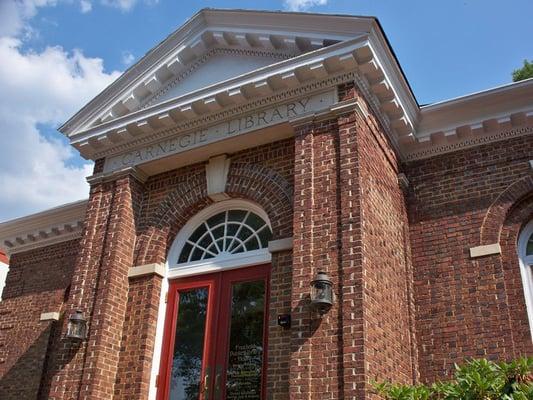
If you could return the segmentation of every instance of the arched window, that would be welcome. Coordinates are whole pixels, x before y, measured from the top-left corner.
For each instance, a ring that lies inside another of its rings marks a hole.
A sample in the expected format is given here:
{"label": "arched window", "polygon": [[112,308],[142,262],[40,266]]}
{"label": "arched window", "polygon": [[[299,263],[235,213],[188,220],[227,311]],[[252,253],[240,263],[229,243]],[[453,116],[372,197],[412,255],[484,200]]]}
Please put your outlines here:
{"label": "arched window", "polygon": [[178,264],[212,258],[226,254],[227,255],[267,248],[271,233],[269,226],[261,217],[249,210],[237,209],[232,209],[218,213],[204,221],[197,227],[187,240],[179,255]]}
{"label": "arched window", "polygon": [[268,251],[268,243],[272,236],[269,220],[265,212],[259,207],[253,203],[241,200],[227,200],[208,207],[191,219],[179,233],[168,255],[169,278],[214,271],[248,265],[253,265],[270,261],[271,257]]}
{"label": "arched window", "polygon": [[519,238],[518,246],[521,274],[529,322],[530,329],[533,337],[533,258],[533,221],[530,221],[523,230]]}

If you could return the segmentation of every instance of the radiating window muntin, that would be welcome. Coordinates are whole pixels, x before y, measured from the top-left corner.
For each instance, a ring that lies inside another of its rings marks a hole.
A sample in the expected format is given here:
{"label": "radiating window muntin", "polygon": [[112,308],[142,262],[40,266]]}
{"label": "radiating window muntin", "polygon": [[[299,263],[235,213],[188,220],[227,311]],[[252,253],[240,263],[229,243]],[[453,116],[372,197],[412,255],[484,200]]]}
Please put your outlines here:
{"label": "radiating window muntin", "polygon": [[212,259],[219,257],[267,248],[272,233],[266,221],[252,211],[240,209],[233,209],[220,212],[208,218],[195,228],[193,232],[185,242],[176,263],[181,264],[198,261]]}

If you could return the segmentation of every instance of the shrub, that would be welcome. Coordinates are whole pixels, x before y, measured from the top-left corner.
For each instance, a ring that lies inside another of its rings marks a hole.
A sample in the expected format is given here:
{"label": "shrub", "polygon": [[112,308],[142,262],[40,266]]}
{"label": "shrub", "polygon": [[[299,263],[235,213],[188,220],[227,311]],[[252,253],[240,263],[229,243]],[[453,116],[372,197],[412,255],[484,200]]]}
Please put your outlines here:
{"label": "shrub", "polygon": [[438,382],[430,386],[426,385],[401,385],[384,382],[374,384],[374,390],[388,400],[533,400],[533,357],[526,357],[510,362],[496,363],[485,359],[471,360],[461,366],[456,365],[454,379],[447,382]]}

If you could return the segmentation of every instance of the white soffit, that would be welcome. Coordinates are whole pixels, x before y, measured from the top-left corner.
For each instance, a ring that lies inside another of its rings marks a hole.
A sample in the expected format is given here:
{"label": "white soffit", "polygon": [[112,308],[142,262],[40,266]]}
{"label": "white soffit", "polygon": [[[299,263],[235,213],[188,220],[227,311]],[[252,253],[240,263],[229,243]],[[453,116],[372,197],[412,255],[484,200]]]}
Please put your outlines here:
{"label": "white soffit", "polygon": [[[274,102],[304,94],[313,90],[327,89],[327,83],[321,87],[315,83],[350,73],[354,75],[345,79],[353,81],[355,76],[365,85],[367,94],[383,113],[387,127],[398,134],[407,135],[413,133],[413,124],[418,112],[418,106],[375,18],[297,13],[209,10],[202,10],[132,67],[60,128],[84,157],[94,159],[120,153],[128,148],[180,132],[257,107],[260,99],[270,99]],[[249,72],[246,66],[236,69],[238,76],[221,75],[223,80],[202,79],[202,73],[207,76],[210,69],[205,67],[216,58],[229,55],[236,57],[271,57],[271,62],[260,61],[252,63]],[[184,93],[175,87],[188,80],[198,80],[189,92]],[[337,85],[338,81],[329,81],[329,88]],[[173,91],[178,97],[168,95]]]}
{"label": "white soffit", "polygon": [[0,247],[5,250],[8,254],[12,254],[74,239],[80,237],[83,226],[87,204],[87,200],[83,200],[56,207],[42,212],[0,223]]}
{"label": "white soffit", "polygon": [[419,120],[413,136],[400,138],[400,142],[404,157],[407,161],[431,157],[435,155],[500,140],[526,135],[533,133],[533,78],[445,101],[421,107]]}

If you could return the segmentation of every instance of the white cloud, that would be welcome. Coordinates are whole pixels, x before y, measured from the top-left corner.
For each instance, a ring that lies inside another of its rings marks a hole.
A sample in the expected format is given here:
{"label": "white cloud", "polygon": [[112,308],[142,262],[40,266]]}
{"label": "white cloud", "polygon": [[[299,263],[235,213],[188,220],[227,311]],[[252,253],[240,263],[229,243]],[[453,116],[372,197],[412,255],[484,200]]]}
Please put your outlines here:
{"label": "white cloud", "polygon": [[91,11],[92,9],[92,3],[88,0],[80,0],[80,11],[83,13],[87,13]]}
{"label": "white cloud", "polygon": [[[125,12],[130,11],[140,0],[100,0],[101,4],[111,7],[119,9]],[[143,0],[143,3],[148,6],[154,6],[158,4],[160,0]]]}
{"label": "white cloud", "polygon": [[5,36],[16,36],[30,32],[30,28],[26,24],[27,21],[36,15],[39,7],[52,6],[57,4],[57,0],[0,0],[0,37]]}
{"label": "white cloud", "polygon": [[291,11],[304,11],[316,6],[320,6],[328,4],[328,0],[284,0],[284,4],[285,8]]}
{"label": "white cloud", "polygon": [[135,59],[134,55],[130,52],[128,51],[123,51],[122,54],[121,60],[124,65],[127,66],[131,65]]}
{"label": "white cloud", "polygon": [[117,8],[123,11],[128,11],[132,9],[133,7],[137,2],[137,0],[101,0],[101,3],[107,6]]}
{"label": "white cloud", "polygon": [[[73,0],[0,0],[0,36],[19,37],[22,35],[28,35],[32,33],[31,27],[26,23],[37,14],[39,8],[50,6],[55,6],[59,3],[73,4]],[[131,10],[138,2],[138,0],[100,0],[100,4],[125,11]],[[81,13],[87,13],[92,10],[93,4],[92,0],[79,0],[79,5]],[[153,6],[158,4],[160,0],[143,0],[143,3],[148,6]]]}
{"label": "white cloud", "polygon": [[[92,173],[92,162],[80,162],[75,150],[69,146],[59,133],[55,136],[49,132],[72,115],[89,100],[120,75],[117,71],[110,73],[104,71],[102,59],[85,57],[80,50],[69,52],[60,47],[48,46],[41,52],[23,51],[23,40],[38,33],[32,29],[30,23],[41,7],[54,6],[61,2],[79,5],[81,13],[91,12],[95,0],[0,0],[0,186],[2,190],[0,197],[0,221],[23,215],[86,197],[88,193],[88,186],[84,178]],[[134,7],[138,0],[98,0],[100,4],[127,11]],[[130,52],[124,52],[123,63],[130,65],[135,58]],[[149,6],[157,4],[159,0],[139,0]]]}
{"label": "white cloud", "polygon": [[84,178],[92,173],[92,164],[73,165],[74,150],[58,139],[45,138],[39,131],[38,124],[58,126],[119,75],[119,72],[105,73],[102,59],[85,57],[79,50],[69,53],[59,47],[48,47],[40,53],[32,52],[22,53],[20,39],[2,37],[0,41],[0,108],[0,184],[2,191],[0,197],[0,221],[86,197],[89,191]]}

